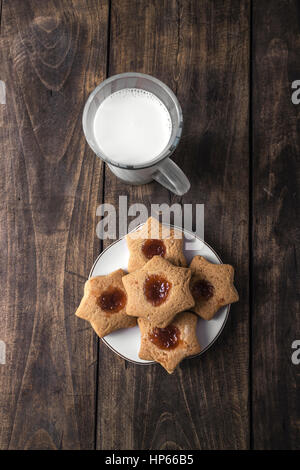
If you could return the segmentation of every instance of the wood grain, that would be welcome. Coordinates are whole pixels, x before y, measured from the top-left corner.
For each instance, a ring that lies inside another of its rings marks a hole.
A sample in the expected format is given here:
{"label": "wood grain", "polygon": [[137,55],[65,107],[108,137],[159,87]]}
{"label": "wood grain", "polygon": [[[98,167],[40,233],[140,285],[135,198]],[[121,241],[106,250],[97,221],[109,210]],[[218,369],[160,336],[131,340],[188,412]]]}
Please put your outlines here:
{"label": "wood grain", "polygon": [[[297,294],[299,243],[299,107],[291,103],[291,82],[300,78],[299,51],[300,6],[296,0],[252,0],[189,0],[48,0],[0,0],[0,80],[5,81],[7,104],[0,104],[0,239],[1,259],[0,338],[7,346],[6,365],[0,365],[0,449],[298,449],[300,440],[299,373],[291,360],[291,343],[300,336]],[[117,206],[119,196],[128,195],[128,204],[142,202],[149,208],[153,203],[205,204],[205,237],[225,262],[235,265],[240,302],[232,307],[228,324],[216,344],[201,358],[183,362],[171,377],[159,366],[140,367],[121,360],[100,342],[87,324],[74,316],[92,263],[103,247],[96,235],[96,207],[104,200]],[[108,75],[130,71],[149,73],[164,81],[178,96],[184,115],[184,132],[174,159],[191,180],[191,190],[181,199],[155,183],[140,187],[125,186],[89,149],[82,134],[81,117],[85,98]]]}
{"label": "wood grain", "polygon": [[253,174],[253,273],[253,374],[253,446],[258,449],[300,449],[299,366],[291,364],[292,342],[300,336],[299,304],[297,290],[299,279],[298,265],[299,257],[299,163],[300,141],[299,137],[300,107],[291,103],[291,83],[300,77],[299,52],[300,4],[296,1],[255,2],[253,6]]}
{"label": "wood grain", "polygon": [[112,0],[109,75],[130,71],[137,71],[151,74],[162,80],[174,90],[183,106],[184,120],[184,135],[174,159],[188,175],[192,184],[192,190],[182,198],[175,197],[156,183],[141,187],[125,186],[106,169],[105,188],[105,201],[117,205],[119,195],[128,195],[128,203],[143,202],[149,207],[151,203],[205,203],[206,239],[220,254],[225,262],[233,263],[237,271],[237,284],[241,297],[240,303],[232,308],[229,322],[221,338],[214,347],[201,358],[184,362],[172,376],[168,376],[159,366],[142,367],[127,363],[117,357],[102,344],[100,348],[97,449],[243,449],[249,446],[248,381],[249,344],[248,339],[248,229],[249,151],[248,147],[249,49],[249,2],[229,1],[149,1],[145,2]]}
{"label": "wood grain", "polygon": [[101,164],[87,148],[81,129],[82,107],[89,92],[106,76],[106,59],[108,7],[107,2],[83,1],[33,1],[23,2],[14,0],[3,4],[1,27],[1,78],[6,82],[7,104],[1,107],[0,145],[2,158],[0,162],[1,218],[0,242],[2,254],[0,272],[2,287],[0,324],[1,338],[7,343],[7,365],[0,367],[0,445],[2,449],[73,449],[94,447],[97,340],[90,329],[73,316],[81,295],[83,284],[99,246],[95,233],[95,214],[97,205],[101,200]]}

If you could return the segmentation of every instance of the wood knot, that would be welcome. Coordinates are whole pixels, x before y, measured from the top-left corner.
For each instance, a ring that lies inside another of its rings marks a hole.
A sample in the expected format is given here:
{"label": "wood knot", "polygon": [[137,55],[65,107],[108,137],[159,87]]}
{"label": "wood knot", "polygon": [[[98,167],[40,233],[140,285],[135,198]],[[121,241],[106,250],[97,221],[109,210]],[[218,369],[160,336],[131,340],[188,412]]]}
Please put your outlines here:
{"label": "wood knot", "polygon": [[48,33],[50,33],[54,31],[58,26],[60,21],[58,17],[49,16],[43,17],[45,16],[41,16],[34,18],[33,23],[35,25],[39,28]]}
{"label": "wood knot", "polygon": [[28,441],[25,444],[24,450],[57,450],[57,448],[52,438],[48,432],[44,429],[38,429],[33,435],[29,437]]}

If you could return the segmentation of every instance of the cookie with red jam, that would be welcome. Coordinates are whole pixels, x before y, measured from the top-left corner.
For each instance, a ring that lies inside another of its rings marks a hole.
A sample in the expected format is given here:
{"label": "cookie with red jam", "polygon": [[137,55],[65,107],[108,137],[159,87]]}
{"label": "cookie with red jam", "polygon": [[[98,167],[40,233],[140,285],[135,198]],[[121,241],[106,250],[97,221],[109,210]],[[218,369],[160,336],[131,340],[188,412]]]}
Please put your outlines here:
{"label": "cookie with red jam", "polygon": [[153,327],[146,319],[139,318],[138,323],[141,333],[141,344],[139,353],[139,357],[144,360],[153,360],[159,363],[171,374],[182,360],[187,357],[198,354],[201,350],[196,334],[197,316],[190,312],[183,312],[178,314],[168,326],[164,328]]}
{"label": "cookie with red jam", "polygon": [[126,314],[135,317],[141,317],[151,322],[152,326],[166,327],[173,319],[177,313],[190,309],[195,303],[190,291],[189,287],[191,276],[191,269],[175,266],[160,256],[155,256],[140,269],[133,272],[123,277],[122,279],[128,298]]}
{"label": "cookie with red jam", "polygon": [[239,297],[233,283],[234,279],[234,269],[231,265],[221,264],[215,264],[211,263],[201,256],[195,256],[190,264],[190,267],[192,271],[192,278],[190,284],[190,289],[196,304],[190,309],[205,320],[211,320],[221,307],[238,301]]}
{"label": "cookie with red jam", "polygon": [[136,319],[127,315],[126,313],[127,299],[127,295],[122,282],[122,278],[126,273],[121,269],[104,276],[97,276],[87,281],[84,287],[84,295],[76,312],[77,316],[90,322],[91,325],[99,337],[103,337],[119,329],[132,327],[136,325]]}
{"label": "cookie with red jam", "polygon": [[154,256],[160,256],[166,260],[177,266],[188,266],[183,251],[183,235],[181,231],[161,224],[157,219],[150,217],[140,229],[127,235],[126,238],[127,244],[130,254],[128,265],[128,271],[129,273],[141,268]]}

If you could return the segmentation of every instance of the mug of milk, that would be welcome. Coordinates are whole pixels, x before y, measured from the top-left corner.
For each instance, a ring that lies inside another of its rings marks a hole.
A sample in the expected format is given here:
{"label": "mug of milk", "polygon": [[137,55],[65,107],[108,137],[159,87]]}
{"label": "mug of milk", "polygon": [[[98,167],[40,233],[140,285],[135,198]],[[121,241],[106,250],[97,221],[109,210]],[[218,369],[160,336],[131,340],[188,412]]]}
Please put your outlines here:
{"label": "mug of milk", "polygon": [[88,143],[97,156],[106,162],[113,173],[123,181],[130,184],[145,184],[155,180],[177,195],[182,195],[190,189],[190,182],[180,168],[169,158],[177,147],[181,136],[183,121],[181,108],[175,95],[166,85],[159,80],[151,76],[138,73],[125,73],[110,77],[99,85],[90,95],[85,105],[83,113],[83,130]]}

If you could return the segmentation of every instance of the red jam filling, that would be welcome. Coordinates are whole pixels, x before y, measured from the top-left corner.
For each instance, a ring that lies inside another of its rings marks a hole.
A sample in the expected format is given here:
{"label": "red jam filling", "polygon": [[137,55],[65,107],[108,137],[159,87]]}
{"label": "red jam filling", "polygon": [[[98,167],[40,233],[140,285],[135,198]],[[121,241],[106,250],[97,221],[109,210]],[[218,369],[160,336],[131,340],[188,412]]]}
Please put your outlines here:
{"label": "red jam filling", "polygon": [[116,313],[125,307],[126,303],[126,295],[124,291],[117,287],[110,287],[103,292],[98,299],[98,304],[103,311],[111,313]]}
{"label": "red jam filling", "polygon": [[159,256],[164,257],[166,253],[166,249],[165,245],[163,241],[159,239],[146,239],[142,246],[142,252],[146,258],[150,260],[153,256]]}
{"label": "red jam filling", "polygon": [[156,307],[160,305],[165,302],[168,296],[171,287],[171,283],[166,279],[162,276],[153,274],[155,275],[149,275],[146,279],[144,283],[144,294],[146,298],[152,305]]}
{"label": "red jam filling", "polygon": [[174,349],[178,346],[180,338],[180,330],[176,326],[171,324],[165,328],[161,328],[155,327],[152,331],[149,336],[150,341],[154,344],[161,349],[168,350]]}
{"label": "red jam filling", "polygon": [[207,281],[203,279],[197,281],[192,285],[191,292],[195,300],[208,300],[213,296],[214,292],[214,288],[212,284],[211,284]]}

